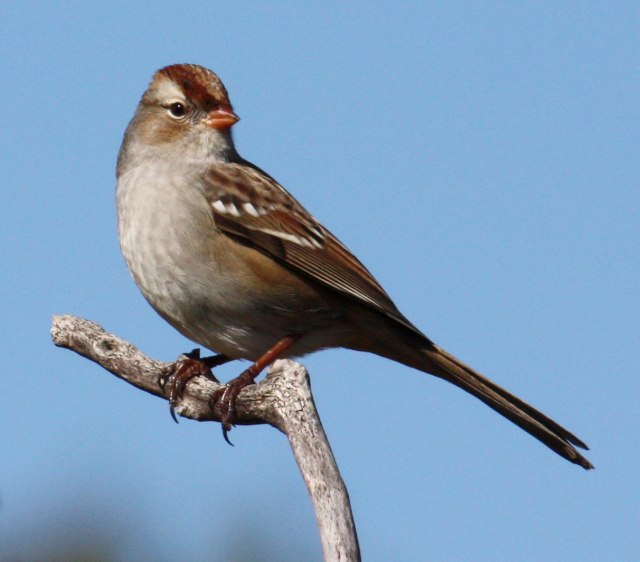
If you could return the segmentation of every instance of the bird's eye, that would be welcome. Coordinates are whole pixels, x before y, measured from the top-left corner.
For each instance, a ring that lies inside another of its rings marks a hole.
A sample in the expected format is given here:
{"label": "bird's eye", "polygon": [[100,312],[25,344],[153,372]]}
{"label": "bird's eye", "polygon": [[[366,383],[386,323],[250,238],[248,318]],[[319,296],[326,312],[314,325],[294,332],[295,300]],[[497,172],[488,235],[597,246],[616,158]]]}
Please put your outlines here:
{"label": "bird's eye", "polygon": [[184,104],[179,102],[174,102],[169,105],[169,110],[172,116],[177,117],[181,117],[185,115],[186,113],[186,108]]}

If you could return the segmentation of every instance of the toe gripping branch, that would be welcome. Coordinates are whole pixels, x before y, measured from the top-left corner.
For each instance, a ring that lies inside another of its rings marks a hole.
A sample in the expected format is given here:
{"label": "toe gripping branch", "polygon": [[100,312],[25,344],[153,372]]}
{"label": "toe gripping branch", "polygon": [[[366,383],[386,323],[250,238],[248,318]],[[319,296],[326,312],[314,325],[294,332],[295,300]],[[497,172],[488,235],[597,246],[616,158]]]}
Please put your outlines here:
{"label": "toe gripping branch", "polygon": [[[224,439],[228,444],[233,445],[228,438],[228,432],[232,429],[236,417],[235,402],[238,395],[245,387],[255,383],[256,377],[271,363],[282,356],[295,342],[299,340],[300,336],[288,336],[279,341],[264,354],[254,363],[237,377],[231,380],[211,395],[210,404],[211,410],[219,410]],[[178,423],[175,408],[183,397],[187,383],[196,376],[203,376],[215,382],[219,382],[212,372],[212,368],[228,362],[234,359],[222,354],[209,357],[201,358],[199,349],[195,349],[191,352],[183,355],[164,372],[160,376],[158,382],[164,393],[168,395],[171,417]]]}
{"label": "toe gripping branch", "polygon": [[222,354],[201,358],[199,349],[195,349],[183,355],[164,372],[160,376],[158,383],[166,395],[168,393],[170,413],[175,422],[179,423],[174,409],[183,397],[187,383],[192,379],[198,376],[203,376],[215,382],[219,382],[217,378],[212,373],[211,369],[215,367],[231,361],[232,359]]}
{"label": "toe gripping branch", "polygon": [[287,336],[278,342],[263,355],[251,366],[214,393],[210,400],[211,408],[216,408],[220,410],[221,421],[222,425],[223,437],[228,444],[233,445],[228,438],[228,433],[232,428],[236,417],[235,404],[236,398],[243,388],[254,383],[257,376],[271,363],[282,356],[301,336]]}

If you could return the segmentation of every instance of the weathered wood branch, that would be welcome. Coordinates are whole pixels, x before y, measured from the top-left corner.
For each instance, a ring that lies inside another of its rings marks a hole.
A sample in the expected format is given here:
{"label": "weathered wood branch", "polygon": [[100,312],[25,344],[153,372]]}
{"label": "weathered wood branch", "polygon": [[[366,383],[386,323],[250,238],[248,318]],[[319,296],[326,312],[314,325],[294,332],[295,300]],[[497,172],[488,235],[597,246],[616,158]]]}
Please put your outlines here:
{"label": "weathered wood branch", "polygon": [[[302,365],[288,360],[279,360],[273,364],[264,380],[241,391],[236,402],[237,425],[269,424],[283,432],[287,437],[312,500],[320,533],[325,561],[351,562],[360,560],[360,553],[347,490],[341,477],[313,400],[308,373]],[[54,316],[51,333],[54,345],[71,350],[97,363],[116,376],[138,388],[161,398],[168,398],[158,381],[171,370],[173,363],[160,362],[145,355],[133,345],[112,334],[107,333],[97,323],[66,315]],[[209,398],[220,385],[204,377],[196,377],[188,383],[182,400],[175,410],[180,416],[200,421],[220,421],[219,411],[210,408]]]}

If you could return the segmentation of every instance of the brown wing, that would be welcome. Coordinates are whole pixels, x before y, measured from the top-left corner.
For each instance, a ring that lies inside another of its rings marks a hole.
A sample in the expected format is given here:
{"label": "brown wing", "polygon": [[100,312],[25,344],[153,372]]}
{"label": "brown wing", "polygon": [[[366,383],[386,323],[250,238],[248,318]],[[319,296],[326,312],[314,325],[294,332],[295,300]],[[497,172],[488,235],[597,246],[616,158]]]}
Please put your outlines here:
{"label": "brown wing", "polygon": [[216,224],[222,231],[237,237],[296,271],[332,289],[379,310],[414,331],[420,333],[399,311],[388,295],[362,263],[333,235],[321,225],[277,182],[260,169],[248,163],[231,163],[213,166],[207,176],[205,192],[210,204]]}

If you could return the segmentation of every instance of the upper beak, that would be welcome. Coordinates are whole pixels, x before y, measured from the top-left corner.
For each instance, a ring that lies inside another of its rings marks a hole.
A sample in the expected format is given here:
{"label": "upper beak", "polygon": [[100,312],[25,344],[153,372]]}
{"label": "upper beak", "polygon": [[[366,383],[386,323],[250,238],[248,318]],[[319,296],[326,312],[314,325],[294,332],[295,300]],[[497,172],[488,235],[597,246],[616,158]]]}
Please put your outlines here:
{"label": "upper beak", "polygon": [[216,129],[226,129],[238,122],[240,118],[234,113],[230,106],[223,105],[209,113],[205,119],[205,124]]}

